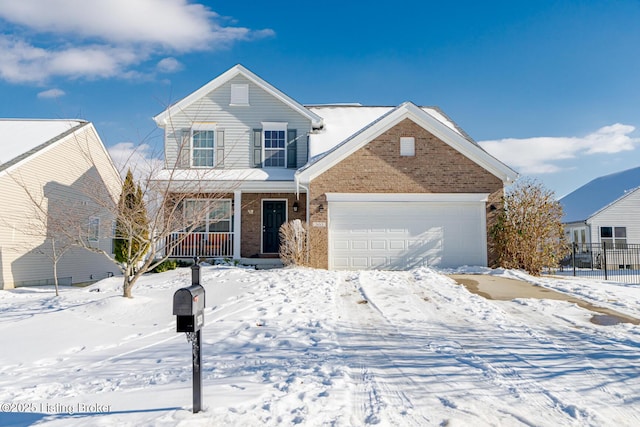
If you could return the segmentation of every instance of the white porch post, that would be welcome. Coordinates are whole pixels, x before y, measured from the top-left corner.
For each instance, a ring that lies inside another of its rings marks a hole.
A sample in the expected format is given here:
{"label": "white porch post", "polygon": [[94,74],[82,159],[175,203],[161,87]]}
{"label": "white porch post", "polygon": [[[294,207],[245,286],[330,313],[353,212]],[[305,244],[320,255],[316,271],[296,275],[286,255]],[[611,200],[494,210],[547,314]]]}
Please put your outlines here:
{"label": "white porch post", "polygon": [[242,193],[239,189],[234,192],[234,213],[233,230],[234,234],[233,245],[233,259],[237,260],[241,258],[241,222],[242,200]]}

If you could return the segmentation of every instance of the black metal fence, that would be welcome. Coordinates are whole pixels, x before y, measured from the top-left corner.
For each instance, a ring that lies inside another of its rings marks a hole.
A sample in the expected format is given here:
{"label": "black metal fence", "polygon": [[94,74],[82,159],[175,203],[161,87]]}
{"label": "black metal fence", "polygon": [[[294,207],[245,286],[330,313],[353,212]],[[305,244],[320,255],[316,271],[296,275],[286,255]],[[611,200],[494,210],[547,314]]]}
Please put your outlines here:
{"label": "black metal fence", "polygon": [[640,244],[615,243],[608,243],[573,244],[571,254],[561,261],[560,272],[577,276],[594,278],[629,283],[640,283]]}

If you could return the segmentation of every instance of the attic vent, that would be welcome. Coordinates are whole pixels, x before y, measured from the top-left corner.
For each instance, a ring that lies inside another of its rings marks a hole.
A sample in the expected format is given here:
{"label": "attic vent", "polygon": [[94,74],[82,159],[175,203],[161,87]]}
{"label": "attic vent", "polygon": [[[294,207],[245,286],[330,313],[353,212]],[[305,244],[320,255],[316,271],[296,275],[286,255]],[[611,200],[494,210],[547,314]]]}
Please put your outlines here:
{"label": "attic vent", "polygon": [[403,156],[415,156],[415,138],[413,137],[401,137],[400,140],[400,155]]}
{"label": "attic vent", "polygon": [[249,90],[248,84],[231,84],[231,94],[230,105],[249,105]]}

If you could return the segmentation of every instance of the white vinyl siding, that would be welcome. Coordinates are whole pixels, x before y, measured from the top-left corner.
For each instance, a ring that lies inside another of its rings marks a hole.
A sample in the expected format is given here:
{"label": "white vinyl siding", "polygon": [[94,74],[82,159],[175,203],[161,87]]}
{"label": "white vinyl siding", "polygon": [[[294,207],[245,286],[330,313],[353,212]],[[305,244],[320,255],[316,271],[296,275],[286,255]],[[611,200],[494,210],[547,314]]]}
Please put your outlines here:
{"label": "white vinyl siding", "polygon": [[[50,149],[34,154],[10,172],[0,172],[0,203],[2,207],[0,214],[0,288],[11,288],[14,284],[31,283],[52,279],[52,261],[41,253],[50,249],[50,243],[41,233],[33,232],[39,221],[34,218],[33,205],[22,187],[23,183],[35,199],[47,201],[49,209],[57,209],[60,213],[82,205],[88,214],[83,225],[87,227],[90,215],[100,219],[100,227],[108,227],[99,231],[99,236],[106,236],[96,241],[96,246],[110,253],[112,240],[109,236],[112,217],[99,206],[108,198],[104,185],[112,186],[113,194],[118,194],[121,188],[121,182],[97,136],[92,125],[89,124],[77,132],[53,144]],[[97,279],[119,271],[116,265],[104,255],[77,248],[64,255],[58,264],[58,278],[71,278],[75,283]],[[8,173],[20,178],[19,184]],[[99,203],[94,198],[103,199]]]}
{"label": "white vinyl siding", "polygon": [[[224,153],[224,168],[250,168],[253,132],[254,129],[262,129],[262,122],[287,122],[287,129],[296,129],[298,135],[305,135],[310,131],[311,125],[310,121],[242,76],[238,76],[192,104],[187,108],[171,117],[165,131],[165,148],[166,166],[171,169],[178,163],[179,148],[182,141],[182,132],[186,129],[191,129],[194,122],[216,121],[217,129],[224,129],[225,148]],[[241,108],[230,106],[231,88],[235,84],[248,84],[248,94],[251,104],[249,108]],[[307,139],[304,137],[297,140],[297,165],[304,165],[307,160]]]}
{"label": "white vinyl siding", "polygon": [[640,244],[640,215],[638,215],[638,209],[640,209],[640,190],[636,190],[617,201],[588,219],[587,222],[591,229],[590,241],[596,243],[601,242],[601,238],[600,233],[601,227],[624,227],[626,230],[626,243],[633,244]]}

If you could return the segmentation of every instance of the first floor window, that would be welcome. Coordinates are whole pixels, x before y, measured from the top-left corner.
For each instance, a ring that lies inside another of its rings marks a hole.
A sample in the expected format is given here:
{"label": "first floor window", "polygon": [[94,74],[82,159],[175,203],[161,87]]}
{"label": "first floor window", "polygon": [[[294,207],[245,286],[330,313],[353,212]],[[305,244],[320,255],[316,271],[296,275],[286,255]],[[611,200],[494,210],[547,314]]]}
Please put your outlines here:
{"label": "first floor window", "polygon": [[601,243],[607,244],[610,248],[621,249],[627,249],[627,242],[626,227],[620,227],[606,226],[604,227],[600,227],[600,237]]}
{"label": "first floor window", "polygon": [[576,244],[576,247],[579,252],[583,252],[587,251],[587,244],[586,231],[587,231],[585,227],[581,227],[579,228],[575,228],[571,230],[571,242]]}
{"label": "first floor window", "polygon": [[187,228],[192,228],[196,232],[232,232],[232,215],[231,200],[202,200],[187,200],[184,205],[185,207],[184,211]]}
{"label": "first floor window", "polygon": [[88,236],[88,240],[94,242],[99,240],[100,219],[97,217],[91,217],[89,220]]}

